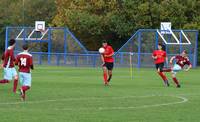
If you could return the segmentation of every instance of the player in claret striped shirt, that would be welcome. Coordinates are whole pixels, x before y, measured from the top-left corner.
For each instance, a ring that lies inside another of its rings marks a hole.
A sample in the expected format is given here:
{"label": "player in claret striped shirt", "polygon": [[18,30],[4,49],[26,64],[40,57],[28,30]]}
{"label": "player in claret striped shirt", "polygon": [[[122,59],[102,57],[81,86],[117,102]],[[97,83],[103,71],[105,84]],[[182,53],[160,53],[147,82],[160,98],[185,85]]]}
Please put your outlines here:
{"label": "player in claret striped shirt", "polygon": [[2,57],[2,62],[3,62],[2,66],[4,71],[4,79],[2,80],[0,80],[0,83],[2,84],[9,83],[14,77],[13,92],[16,93],[16,91],[18,83],[18,76],[16,70],[14,66],[15,59],[14,52],[15,42],[17,42],[13,39],[12,38],[9,42],[9,46],[4,53]]}
{"label": "player in claret striped shirt", "polygon": [[18,65],[19,69],[19,77],[21,86],[20,90],[21,96],[21,98],[24,102],[25,98],[25,94],[28,89],[30,89],[31,85],[31,80],[32,80],[31,76],[31,72],[30,69],[34,69],[33,66],[33,61],[32,56],[28,51],[28,45],[26,44],[22,46],[22,47],[24,51],[18,54],[16,60],[16,65]]}
{"label": "player in claret striped shirt", "polygon": [[[183,69],[186,71],[188,71],[191,67],[192,69],[192,65],[191,62],[190,62],[188,57],[187,56],[187,52],[185,50],[179,55],[178,55],[171,57],[170,62],[171,68],[167,69],[164,69],[163,72],[171,72],[172,76],[172,78],[178,89],[179,88],[181,87],[179,82],[178,81],[176,77],[176,73],[182,70]],[[175,60],[175,64],[173,66],[173,60]],[[188,65],[186,66],[188,66],[185,70],[184,67],[184,66]]]}

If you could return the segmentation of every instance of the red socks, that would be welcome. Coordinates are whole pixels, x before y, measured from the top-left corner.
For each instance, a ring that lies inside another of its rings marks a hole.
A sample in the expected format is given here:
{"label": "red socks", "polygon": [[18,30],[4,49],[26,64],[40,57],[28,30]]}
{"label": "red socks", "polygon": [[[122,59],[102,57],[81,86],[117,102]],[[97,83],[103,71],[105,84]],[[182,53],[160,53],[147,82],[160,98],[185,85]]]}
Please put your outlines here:
{"label": "red socks", "polygon": [[177,79],[175,78],[177,77],[174,77],[173,80],[176,84],[178,87],[179,83]]}
{"label": "red socks", "polygon": [[103,74],[104,79],[104,83],[107,84],[108,80],[107,82],[107,73],[105,71]]}
{"label": "red socks", "polygon": [[23,93],[21,96],[24,101],[25,99],[25,92],[29,89],[31,88],[28,86],[22,86],[21,89]]}
{"label": "red socks", "polygon": [[[18,80],[14,79],[13,88],[13,92],[16,93],[17,86],[18,84]],[[9,80],[3,79],[4,80],[0,80],[1,85],[2,84],[9,83]]]}
{"label": "red socks", "polygon": [[13,88],[13,92],[16,93],[17,86],[18,84],[18,80],[14,79]]}
{"label": "red socks", "polygon": [[158,73],[165,82],[167,79],[165,75],[161,72]]}
{"label": "red socks", "polygon": [[22,86],[21,88],[23,91],[24,92],[28,90],[29,89],[31,88],[28,86]]}
{"label": "red socks", "polygon": [[9,83],[9,80],[3,79],[4,80],[0,80],[1,85],[2,84]]}

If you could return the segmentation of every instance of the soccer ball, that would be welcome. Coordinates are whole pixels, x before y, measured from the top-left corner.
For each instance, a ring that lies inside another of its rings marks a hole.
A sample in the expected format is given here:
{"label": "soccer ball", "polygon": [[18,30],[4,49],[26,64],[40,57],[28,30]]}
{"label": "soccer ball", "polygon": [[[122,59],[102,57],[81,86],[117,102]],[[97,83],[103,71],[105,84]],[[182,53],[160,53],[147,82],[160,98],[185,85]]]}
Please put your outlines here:
{"label": "soccer ball", "polygon": [[105,49],[103,48],[99,48],[99,53],[104,53],[105,51]]}

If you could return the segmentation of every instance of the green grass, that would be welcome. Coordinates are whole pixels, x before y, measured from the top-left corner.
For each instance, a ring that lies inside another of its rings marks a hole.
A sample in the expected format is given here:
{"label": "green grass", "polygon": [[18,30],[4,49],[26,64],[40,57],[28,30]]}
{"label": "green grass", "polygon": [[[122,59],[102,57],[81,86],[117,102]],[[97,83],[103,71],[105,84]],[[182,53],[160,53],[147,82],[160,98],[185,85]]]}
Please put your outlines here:
{"label": "green grass", "polygon": [[170,83],[170,87],[164,87],[160,77],[158,77],[154,69],[134,69],[134,79],[130,79],[129,73],[129,69],[123,68],[116,68],[113,72],[113,78],[110,86],[106,87],[103,85],[102,78],[102,72],[100,68],[80,68],[58,67],[37,66],[35,70],[32,73],[32,88],[27,93],[27,98],[26,102],[21,102],[19,95],[12,93],[12,83],[5,85],[0,85],[0,122],[199,122],[200,120],[199,116],[200,110],[199,108],[200,104],[200,81],[199,77],[200,69],[193,69],[188,72],[180,72],[177,76],[180,81],[182,86],[180,89],[176,88],[170,77],[170,73],[168,76]]}

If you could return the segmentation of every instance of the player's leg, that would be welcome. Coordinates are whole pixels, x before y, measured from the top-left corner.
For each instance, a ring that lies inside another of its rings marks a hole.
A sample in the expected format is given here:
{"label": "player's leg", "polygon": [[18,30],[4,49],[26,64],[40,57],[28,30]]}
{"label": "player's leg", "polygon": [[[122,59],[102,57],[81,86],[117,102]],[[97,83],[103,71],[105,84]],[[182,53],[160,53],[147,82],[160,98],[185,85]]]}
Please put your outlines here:
{"label": "player's leg", "polygon": [[17,72],[15,68],[12,68],[11,71],[14,78],[13,87],[13,92],[16,93],[18,82],[18,77]]}
{"label": "player's leg", "polygon": [[0,79],[0,84],[4,84],[9,83],[9,80],[3,79],[1,81]]}
{"label": "player's leg", "polygon": [[163,68],[163,72],[171,72],[173,70],[170,68]]}
{"label": "player's leg", "polygon": [[20,95],[22,101],[24,101],[24,93],[22,87],[24,83],[24,77],[23,73],[19,72],[19,76],[20,86],[21,84],[20,90],[19,88],[20,93],[21,97]]}
{"label": "player's leg", "polygon": [[176,74],[174,73],[172,73],[172,78],[174,82],[175,83],[177,88],[180,88],[181,87],[176,77]]}
{"label": "player's leg", "polygon": [[108,70],[108,76],[109,76],[107,81],[110,82],[110,81],[112,77],[112,70]]}
{"label": "player's leg", "polygon": [[175,64],[172,69],[171,74],[173,80],[177,87],[180,88],[180,85],[176,77],[176,73],[181,70],[181,67],[179,65]]}
{"label": "player's leg", "polygon": [[24,102],[25,101],[26,95],[26,91],[30,89],[30,86],[26,85],[24,85],[20,88],[21,94],[21,98]]}
{"label": "player's leg", "polygon": [[114,64],[112,63],[110,63],[108,69],[108,76],[109,76],[107,81],[109,82],[111,80],[112,76],[112,72]]}
{"label": "player's leg", "polygon": [[21,85],[22,85],[20,89],[21,94],[21,98],[24,102],[26,95],[26,91],[30,89],[31,85],[31,74],[29,73],[20,73],[20,81]]}
{"label": "player's leg", "polygon": [[1,85],[2,84],[9,83],[10,80],[12,80],[12,75],[10,73],[10,68],[5,68],[3,69],[4,73],[4,77],[3,80],[0,80]]}
{"label": "player's leg", "polygon": [[166,76],[163,72],[164,63],[160,63],[162,64],[159,64],[155,67],[157,67],[157,71],[160,76],[163,80],[166,86],[169,86],[169,84],[168,80]]}
{"label": "player's leg", "polygon": [[107,66],[106,62],[103,66],[103,72],[104,84],[107,85],[108,84],[107,77],[107,69],[106,64]]}

